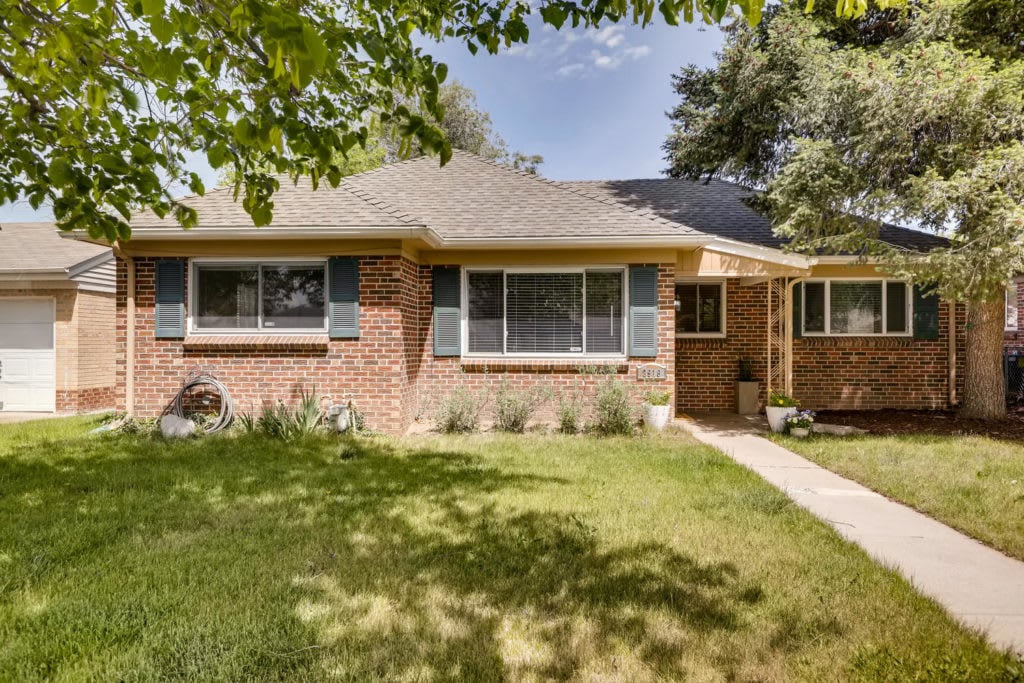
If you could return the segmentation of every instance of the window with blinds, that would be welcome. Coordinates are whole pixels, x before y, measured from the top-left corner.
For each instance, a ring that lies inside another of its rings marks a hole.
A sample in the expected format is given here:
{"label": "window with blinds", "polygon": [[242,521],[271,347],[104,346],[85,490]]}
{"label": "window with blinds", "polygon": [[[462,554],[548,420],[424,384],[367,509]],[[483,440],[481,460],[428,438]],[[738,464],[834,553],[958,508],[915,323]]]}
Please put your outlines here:
{"label": "window with blinds", "polygon": [[905,282],[885,280],[855,281],[825,280],[803,283],[803,334],[808,335],[841,335],[852,336],[905,335],[910,333],[911,305],[908,286]]}
{"label": "window with blinds", "polygon": [[611,355],[624,353],[624,271],[620,269],[567,272],[468,271],[466,275],[467,319],[466,331],[468,352],[481,354],[558,355],[580,354]]}

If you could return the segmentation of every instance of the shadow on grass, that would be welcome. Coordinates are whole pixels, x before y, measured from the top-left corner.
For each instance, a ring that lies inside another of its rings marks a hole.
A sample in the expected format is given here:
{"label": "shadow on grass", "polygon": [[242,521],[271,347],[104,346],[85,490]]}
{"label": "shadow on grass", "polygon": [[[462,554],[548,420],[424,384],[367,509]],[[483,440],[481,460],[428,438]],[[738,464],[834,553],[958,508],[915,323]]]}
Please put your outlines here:
{"label": "shadow on grass", "polygon": [[[74,664],[104,676],[157,674],[164,677],[261,678],[315,677],[368,678],[564,678],[585,673],[615,678],[686,677],[685,654],[711,632],[738,629],[764,595],[730,564],[708,564],[655,540],[633,543],[611,542],[578,514],[531,508],[529,494],[550,486],[573,496],[571,480],[511,472],[470,453],[433,451],[396,453],[384,442],[342,447],[337,441],[317,440],[295,444],[227,437],[180,443],[124,438],[66,439],[0,449],[0,512],[8,521],[0,535],[10,571],[0,587],[0,630],[19,635],[0,660],[0,677],[52,671]],[[775,646],[788,649],[810,627],[795,616]],[[37,614],[25,606],[26,595],[45,595]],[[727,672],[735,663],[725,657],[719,664]]]}

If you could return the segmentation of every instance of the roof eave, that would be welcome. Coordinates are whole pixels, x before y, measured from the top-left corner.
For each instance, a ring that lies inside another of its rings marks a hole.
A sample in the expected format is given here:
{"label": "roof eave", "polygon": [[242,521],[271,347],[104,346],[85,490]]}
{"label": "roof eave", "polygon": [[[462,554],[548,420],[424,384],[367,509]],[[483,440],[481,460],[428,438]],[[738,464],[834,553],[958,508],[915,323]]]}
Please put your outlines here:
{"label": "roof eave", "polygon": [[785,252],[779,249],[772,248],[724,238],[713,238],[704,248],[731,255],[754,259],[788,267],[803,269],[808,269],[820,262],[819,257],[815,257]]}

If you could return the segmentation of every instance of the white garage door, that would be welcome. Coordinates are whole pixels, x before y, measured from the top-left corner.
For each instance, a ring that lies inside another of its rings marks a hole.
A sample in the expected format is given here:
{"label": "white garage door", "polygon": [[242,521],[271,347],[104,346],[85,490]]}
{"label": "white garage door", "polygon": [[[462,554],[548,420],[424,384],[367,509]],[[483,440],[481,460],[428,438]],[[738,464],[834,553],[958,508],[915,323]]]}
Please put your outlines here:
{"label": "white garage door", "polygon": [[0,411],[55,411],[55,388],[56,372],[54,334],[54,302],[48,299],[0,299]]}

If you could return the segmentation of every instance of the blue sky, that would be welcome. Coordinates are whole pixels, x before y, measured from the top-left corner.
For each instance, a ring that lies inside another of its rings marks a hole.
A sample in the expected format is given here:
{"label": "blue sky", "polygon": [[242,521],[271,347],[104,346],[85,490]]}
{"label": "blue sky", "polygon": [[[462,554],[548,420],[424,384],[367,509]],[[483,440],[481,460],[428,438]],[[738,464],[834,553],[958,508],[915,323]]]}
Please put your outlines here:
{"label": "blue sky", "polygon": [[[687,63],[710,65],[722,41],[719,29],[688,25],[673,27],[658,24],[644,29],[624,24],[610,24],[599,30],[550,29],[535,23],[528,44],[490,56],[482,51],[473,57],[463,44],[454,42],[428,47],[428,52],[449,65],[449,79],[457,79],[476,91],[480,106],[491,114],[495,128],[514,150],[543,155],[542,175],[558,180],[658,177],[665,167],[660,146],[671,128],[665,114],[677,101],[670,87],[670,76]],[[0,206],[0,221],[45,220],[51,217],[48,210],[33,211],[25,202]],[[199,155],[194,163],[209,188],[216,184],[216,175]]]}

